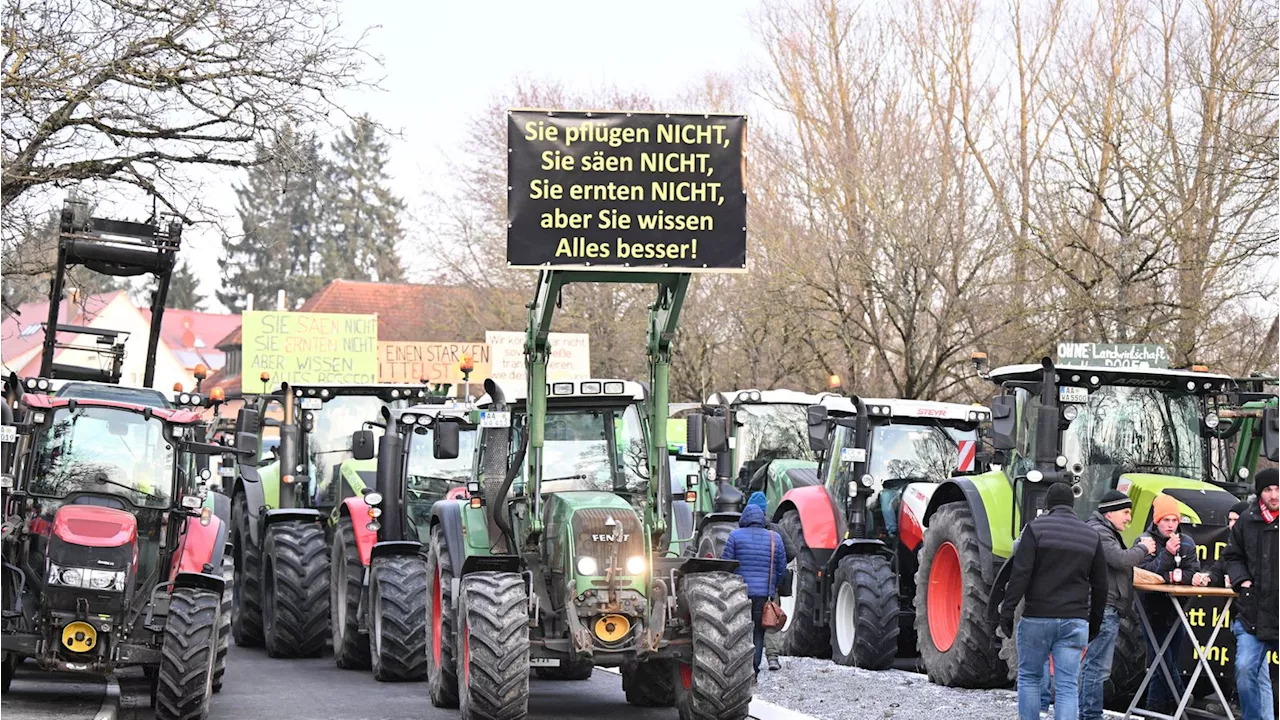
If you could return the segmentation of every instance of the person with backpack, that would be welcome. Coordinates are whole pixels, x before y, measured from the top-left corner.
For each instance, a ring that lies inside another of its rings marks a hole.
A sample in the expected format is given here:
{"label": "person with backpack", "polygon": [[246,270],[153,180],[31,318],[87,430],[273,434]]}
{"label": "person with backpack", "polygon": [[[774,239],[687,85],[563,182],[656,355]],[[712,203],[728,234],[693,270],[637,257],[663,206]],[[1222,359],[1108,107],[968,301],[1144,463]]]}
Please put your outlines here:
{"label": "person with backpack", "polygon": [[731,531],[722,554],[722,559],[735,560],[739,563],[736,572],[745,580],[752,605],[752,618],[754,626],[754,646],[753,668],[758,676],[765,643],[765,629],[763,618],[765,604],[775,593],[786,572],[786,555],[781,535],[767,527],[763,509],[758,505],[748,504],[741,514],[739,528]]}

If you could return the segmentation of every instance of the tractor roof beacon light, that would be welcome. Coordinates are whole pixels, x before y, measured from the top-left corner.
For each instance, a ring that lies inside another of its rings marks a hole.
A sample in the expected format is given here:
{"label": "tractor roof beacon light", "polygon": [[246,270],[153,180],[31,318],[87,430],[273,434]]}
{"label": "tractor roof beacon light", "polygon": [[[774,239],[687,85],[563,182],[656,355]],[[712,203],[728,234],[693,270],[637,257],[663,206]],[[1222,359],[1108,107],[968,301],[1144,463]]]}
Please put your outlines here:
{"label": "tractor roof beacon light", "polygon": [[986,352],[976,351],[971,354],[971,360],[974,366],[976,374],[983,379],[989,378],[989,372],[988,357]]}

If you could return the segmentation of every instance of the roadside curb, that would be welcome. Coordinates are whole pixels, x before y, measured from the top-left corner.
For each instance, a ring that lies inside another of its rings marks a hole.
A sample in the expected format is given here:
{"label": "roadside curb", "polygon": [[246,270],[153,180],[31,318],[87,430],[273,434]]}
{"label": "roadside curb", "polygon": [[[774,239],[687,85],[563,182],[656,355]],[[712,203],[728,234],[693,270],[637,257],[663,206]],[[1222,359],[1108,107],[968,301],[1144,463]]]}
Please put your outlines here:
{"label": "roadside curb", "polygon": [[106,678],[105,690],[102,705],[94,717],[94,720],[117,720],[117,716],[120,697],[120,687],[114,675],[111,675]]}
{"label": "roadside curb", "polygon": [[[755,720],[815,720],[812,716],[777,705],[761,699],[753,699],[749,708],[749,717]],[[620,671],[616,668],[602,667],[597,669],[620,676]]]}

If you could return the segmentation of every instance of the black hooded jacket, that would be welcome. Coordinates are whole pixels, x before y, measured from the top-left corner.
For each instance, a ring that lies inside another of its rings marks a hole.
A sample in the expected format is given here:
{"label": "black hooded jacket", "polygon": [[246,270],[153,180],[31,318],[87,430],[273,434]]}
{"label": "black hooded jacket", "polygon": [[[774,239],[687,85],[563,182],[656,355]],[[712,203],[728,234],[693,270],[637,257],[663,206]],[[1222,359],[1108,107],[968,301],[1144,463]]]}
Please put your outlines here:
{"label": "black hooded jacket", "polygon": [[[1275,642],[1280,635],[1277,628],[1280,603],[1277,587],[1280,582],[1280,568],[1276,565],[1280,535],[1277,530],[1280,520],[1265,522],[1258,504],[1254,505],[1240,516],[1231,532],[1228,546],[1224,554],[1225,570],[1240,597],[1235,606],[1238,610],[1238,617],[1246,630],[1261,640]],[[1247,581],[1252,581],[1249,588],[1240,587]]]}

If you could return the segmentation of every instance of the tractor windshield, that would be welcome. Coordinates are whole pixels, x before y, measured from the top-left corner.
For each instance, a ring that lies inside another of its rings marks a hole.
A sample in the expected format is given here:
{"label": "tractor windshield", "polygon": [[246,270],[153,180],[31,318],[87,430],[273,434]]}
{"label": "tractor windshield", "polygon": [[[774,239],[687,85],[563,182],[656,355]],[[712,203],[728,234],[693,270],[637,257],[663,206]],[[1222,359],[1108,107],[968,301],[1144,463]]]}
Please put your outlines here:
{"label": "tractor windshield", "polygon": [[322,404],[322,409],[316,411],[308,410],[303,413],[314,413],[313,429],[307,434],[305,443],[308,469],[312,483],[318,483],[320,496],[331,497],[341,485],[337,472],[341,463],[352,458],[352,433],[361,429],[365,421],[381,421],[380,410],[387,403],[375,396],[359,395],[340,395]]}
{"label": "tractor windshield", "polygon": [[753,460],[791,459],[815,461],[816,457],[808,444],[806,406],[797,404],[741,404],[735,410],[736,417],[741,426],[737,443],[736,462],[739,466]]}
{"label": "tractor windshield", "polygon": [[959,428],[902,424],[890,424],[875,427],[872,436],[872,448],[868,471],[876,480],[883,483],[899,480],[923,480],[940,482],[953,476],[959,467],[959,442],[964,441],[976,441],[976,431]]}
{"label": "tractor windshield", "polygon": [[411,437],[407,465],[408,491],[440,500],[451,488],[463,485],[470,479],[477,433],[473,430],[463,430],[459,432],[459,453],[456,459],[438,459],[434,457],[432,432],[428,430],[425,434],[413,433]]}
{"label": "tractor windshield", "polygon": [[547,493],[589,490],[634,493],[641,492],[648,480],[647,442],[636,405],[629,405],[624,408],[580,409],[564,411],[548,410],[545,425],[541,493]]}
{"label": "tractor windshield", "polygon": [[[1119,386],[1105,386],[1089,393],[1087,402],[1078,405],[1078,415],[1062,433],[1061,451],[1070,465],[1079,461],[1085,469],[1082,479],[1084,494],[1077,502],[1077,510],[1092,511],[1107,490],[1115,487],[1120,475],[1126,473],[1149,473],[1205,480],[1205,461],[1199,429],[1199,407],[1196,396],[1150,388]],[[1014,473],[1023,474],[1032,467],[1029,459],[1034,453],[1036,428],[1033,419],[1040,397],[1019,389],[1020,439]]]}
{"label": "tractor windshield", "polygon": [[165,432],[165,424],[157,417],[146,419],[140,414],[120,409],[82,406],[73,410],[65,408],[56,410],[37,447],[35,467],[29,487],[31,494],[60,497],[79,492],[116,495],[137,506],[168,508],[174,485],[175,467],[175,448]]}

